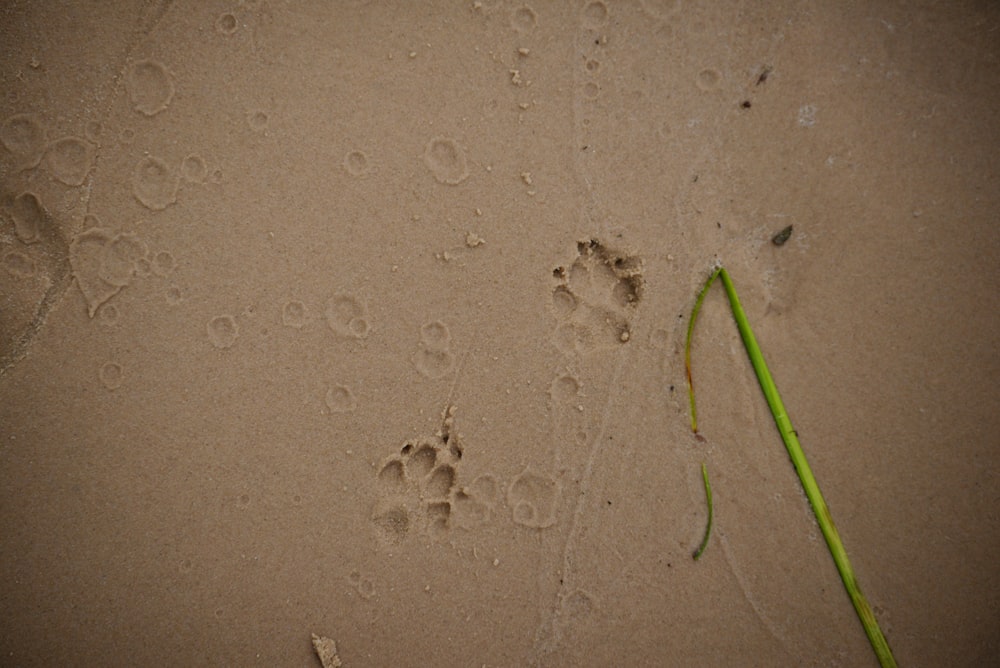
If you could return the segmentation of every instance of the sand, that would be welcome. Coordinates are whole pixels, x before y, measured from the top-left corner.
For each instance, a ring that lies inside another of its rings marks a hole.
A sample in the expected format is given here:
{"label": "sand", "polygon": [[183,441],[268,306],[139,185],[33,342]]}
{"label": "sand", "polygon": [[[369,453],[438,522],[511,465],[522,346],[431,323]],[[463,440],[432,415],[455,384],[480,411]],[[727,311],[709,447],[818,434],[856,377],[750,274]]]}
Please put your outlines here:
{"label": "sand", "polygon": [[[4,3],[0,10],[0,536],[0,664],[22,666],[319,666],[312,635],[348,666],[876,665],[757,385],[719,285],[704,302],[693,353],[702,442],[691,434],[683,358],[686,325],[697,291],[716,262],[728,267],[868,598],[902,666],[984,666],[1000,661],[999,332],[1000,11],[994,3],[590,1],[558,2],[156,2]],[[716,525],[702,559],[692,560],[707,521],[700,464],[711,473]],[[791,224],[793,233],[780,247],[771,238]]]}

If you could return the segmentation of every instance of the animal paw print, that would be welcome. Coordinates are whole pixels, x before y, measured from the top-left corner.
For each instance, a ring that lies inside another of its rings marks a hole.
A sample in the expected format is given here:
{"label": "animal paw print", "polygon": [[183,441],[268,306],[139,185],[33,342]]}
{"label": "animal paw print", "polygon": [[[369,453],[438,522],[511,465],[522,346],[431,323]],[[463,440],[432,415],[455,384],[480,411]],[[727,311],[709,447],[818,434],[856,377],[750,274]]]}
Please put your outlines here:
{"label": "animal paw print", "polygon": [[[399,544],[412,532],[417,531],[433,537],[441,536],[448,531],[456,518],[463,518],[473,510],[472,504],[480,494],[457,488],[457,469],[464,450],[454,429],[454,406],[448,406],[443,415],[442,427],[434,437],[408,441],[404,443],[399,452],[386,458],[378,469],[377,478],[379,498],[374,507],[371,519],[381,538],[388,544]],[[459,512],[453,512],[457,504]]]}
{"label": "animal paw print", "polygon": [[552,291],[553,309],[559,322],[554,333],[554,344],[564,353],[586,353],[596,349],[607,348],[627,343],[631,338],[631,324],[635,309],[642,296],[643,283],[641,259],[609,248],[596,239],[577,243],[578,256],[571,265],[558,267],[552,272],[557,284]]}

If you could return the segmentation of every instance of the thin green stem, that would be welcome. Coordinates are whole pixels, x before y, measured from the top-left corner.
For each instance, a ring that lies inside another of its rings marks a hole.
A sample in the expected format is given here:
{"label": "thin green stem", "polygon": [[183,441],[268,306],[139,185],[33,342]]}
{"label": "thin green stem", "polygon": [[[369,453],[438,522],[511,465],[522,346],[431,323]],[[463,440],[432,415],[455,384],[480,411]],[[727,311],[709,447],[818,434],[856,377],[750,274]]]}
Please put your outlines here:
{"label": "thin green stem", "polygon": [[704,486],[707,502],[708,515],[706,529],[701,543],[693,555],[694,560],[698,560],[702,555],[708,544],[711,532],[713,520],[713,505],[712,492],[710,484],[706,465],[702,462],[701,469]]}
{"label": "thin green stem", "polygon": [[752,331],[728,273],[721,266],[712,273],[698,297],[689,324],[685,359],[689,383],[689,391],[692,410],[692,429],[697,433],[694,409],[694,393],[690,368],[690,347],[695,318],[705,294],[717,276],[721,277],[739,332],[777,427],[815,515],[844,585],[878,659],[883,668],[896,666],[896,662],[866,598],[860,589],[846,552],[829,510],[809,465],[776,387]]}
{"label": "thin green stem", "polygon": [[698,433],[697,424],[697,415],[694,397],[693,380],[691,368],[691,346],[695,322],[705,297],[709,289],[721,270],[721,266],[714,271],[698,295],[695,302],[689,321],[687,332],[685,350],[685,369],[689,392],[690,411],[692,431],[696,434]]}

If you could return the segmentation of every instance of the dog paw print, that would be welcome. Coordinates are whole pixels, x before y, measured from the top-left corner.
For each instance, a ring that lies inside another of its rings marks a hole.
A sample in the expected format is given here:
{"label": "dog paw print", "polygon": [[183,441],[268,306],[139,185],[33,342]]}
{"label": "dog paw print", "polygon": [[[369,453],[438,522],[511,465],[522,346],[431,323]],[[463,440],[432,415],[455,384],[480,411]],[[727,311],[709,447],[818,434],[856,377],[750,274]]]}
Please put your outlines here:
{"label": "dog paw print", "polygon": [[453,525],[468,526],[489,515],[495,502],[496,490],[490,496],[489,476],[481,476],[468,488],[459,488],[457,484],[458,468],[464,450],[458,435],[454,430],[454,406],[448,406],[443,415],[442,427],[434,437],[407,441],[401,446],[400,450],[384,460],[377,470],[378,499],[373,510],[371,519],[382,540],[391,545],[399,544],[414,532],[437,537],[446,533]]}
{"label": "dog paw print", "polygon": [[631,327],[635,309],[641,298],[643,289],[642,262],[640,258],[612,249],[595,239],[577,243],[577,256],[570,265],[556,267],[553,272],[556,283],[552,293],[552,309],[558,321],[554,334],[554,344],[564,353],[586,353],[596,349],[609,348],[629,342],[632,335]]}

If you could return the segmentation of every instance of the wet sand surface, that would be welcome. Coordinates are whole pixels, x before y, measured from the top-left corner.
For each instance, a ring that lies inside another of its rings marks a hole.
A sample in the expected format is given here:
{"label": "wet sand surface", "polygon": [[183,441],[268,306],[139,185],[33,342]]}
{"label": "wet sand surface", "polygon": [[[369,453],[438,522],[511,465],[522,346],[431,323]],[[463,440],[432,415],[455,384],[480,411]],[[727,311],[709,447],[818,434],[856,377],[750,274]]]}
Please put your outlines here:
{"label": "wet sand surface", "polygon": [[[694,298],[717,262],[728,268],[868,598],[901,665],[988,666],[1000,656],[999,338],[998,334],[1000,9],[992,3],[628,2],[185,2],[115,3],[5,3],[0,10],[0,531],[0,663],[7,665],[320,666],[312,643],[345,666],[876,665],[749,365],[720,285],[704,301],[693,352],[701,442],[690,430],[683,346]],[[711,473],[716,524],[703,558],[692,560],[707,521],[700,464]],[[771,238],[791,224],[792,234],[780,247]]]}

